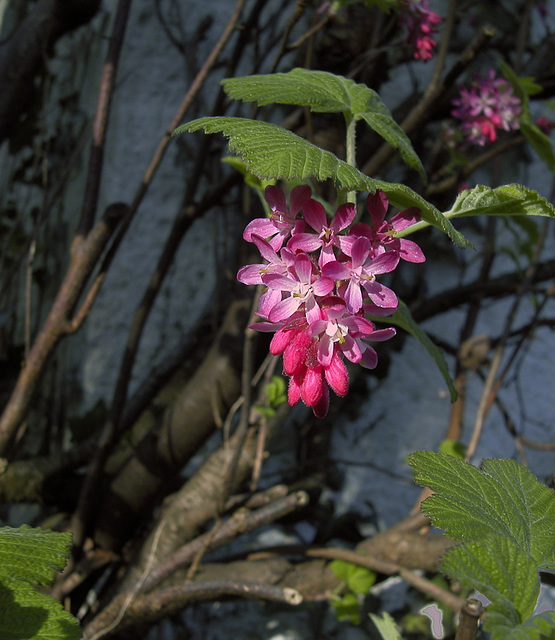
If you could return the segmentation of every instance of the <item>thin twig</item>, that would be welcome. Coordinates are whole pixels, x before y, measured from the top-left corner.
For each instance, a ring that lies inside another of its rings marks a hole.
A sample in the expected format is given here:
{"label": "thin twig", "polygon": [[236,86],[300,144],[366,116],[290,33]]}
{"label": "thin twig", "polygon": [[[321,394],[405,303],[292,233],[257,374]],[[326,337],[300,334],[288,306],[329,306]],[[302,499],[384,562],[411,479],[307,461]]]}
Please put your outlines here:
{"label": "thin twig", "polygon": [[[431,81],[428,85],[422,98],[401,123],[402,128],[407,134],[420,126],[432,114],[433,106],[439,99],[474,58],[477,52],[481,49],[494,33],[491,27],[484,27],[472,41],[442,81],[439,77],[440,68],[437,64]],[[362,171],[368,175],[375,175],[384,164],[392,157],[396,150],[388,144],[384,144],[378,150],[363,166]],[[451,22],[447,21],[441,41],[449,39],[448,29],[452,28]]]}
{"label": "thin twig", "polygon": [[506,343],[511,331],[512,324],[522,301],[524,294],[529,288],[532,282],[538,265],[539,257],[544,245],[547,227],[544,227],[544,232],[539,236],[531,262],[517,291],[516,297],[507,316],[502,336],[494,352],[490,368],[479,403],[475,424],[465,457],[467,461],[471,460],[475,453],[479,442],[485,421],[497,393],[504,379],[498,376]]}
{"label": "thin twig", "polygon": [[282,517],[295,509],[307,504],[309,498],[305,492],[296,492],[287,496],[281,497],[253,512],[249,513],[247,509],[240,509],[230,518],[224,522],[210,537],[208,541],[209,534],[203,534],[163,560],[156,566],[152,568],[152,561],[148,565],[148,571],[143,571],[139,581],[128,590],[113,598],[109,605],[85,628],[83,636],[84,640],[103,637],[106,629],[113,630],[123,620],[130,616],[131,604],[139,592],[144,593],[153,589],[176,571],[188,565],[201,550],[205,551],[213,549],[227,543],[238,535],[252,530]]}
{"label": "thin twig", "polygon": [[92,142],[82,211],[77,233],[84,235],[92,228],[97,207],[102,170],[105,142],[111,103],[113,95],[118,64],[128,19],[131,4],[131,0],[119,0],[106,58],[103,67],[96,111],[92,129]]}
{"label": "thin twig", "polygon": [[5,454],[15,432],[25,416],[50,356],[61,339],[75,331],[71,316],[83,289],[110,237],[117,223],[117,216],[105,215],[91,230],[86,238],[78,237],[74,239],[68,269],[46,320],[32,347],[21,371],[14,389],[0,419],[0,456]]}
{"label": "thin twig", "polygon": [[307,556],[314,557],[343,560],[349,562],[368,568],[374,571],[388,575],[398,574],[408,583],[426,594],[450,607],[453,611],[460,611],[464,604],[464,600],[458,596],[438,586],[429,580],[408,569],[406,569],[394,563],[369,556],[364,556],[350,550],[338,548],[325,548],[321,549],[308,549],[304,552]]}

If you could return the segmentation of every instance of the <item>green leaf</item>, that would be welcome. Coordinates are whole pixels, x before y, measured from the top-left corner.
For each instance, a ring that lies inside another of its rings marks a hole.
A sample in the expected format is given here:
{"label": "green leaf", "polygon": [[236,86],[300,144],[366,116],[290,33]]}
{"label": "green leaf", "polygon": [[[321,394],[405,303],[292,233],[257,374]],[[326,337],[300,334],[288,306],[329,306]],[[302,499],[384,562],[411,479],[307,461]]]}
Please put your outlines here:
{"label": "green leaf", "polygon": [[71,535],[67,534],[32,528],[25,525],[17,529],[5,527],[0,529],[0,639],[5,640],[77,640],[81,635],[77,621],[70,613],[64,610],[60,603],[48,596],[35,590],[34,585],[45,585],[51,582],[55,572],[63,570],[71,545]]}
{"label": "green leaf", "polygon": [[462,542],[482,539],[488,535],[501,536],[513,542],[520,549],[531,556],[538,565],[548,565],[555,562],[555,539],[553,532],[555,525],[555,493],[537,480],[527,468],[513,460],[505,459],[485,460],[479,469],[470,464],[449,455],[428,451],[409,455],[409,463],[415,470],[415,481],[437,492],[423,503],[423,509],[433,520],[437,527],[443,528],[450,537]]}
{"label": "green leaf", "polygon": [[276,409],[287,400],[286,385],[282,376],[273,376],[271,380],[266,387],[266,391],[267,401],[270,408]]}
{"label": "green leaf", "polygon": [[513,631],[513,635],[508,636],[508,640],[552,640],[555,636],[555,611],[547,611],[533,617],[526,621],[519,627]]}
{"label": "green leaf", "polygon": [[527,140],[539,156],[546,164],[551,171],[555,173],[555,156],[550,138],[544,133],[541,130],[535,123],[521,119],[521,130]]}
{"label": "green leaf", "polygon": [[371,587],[373,586],[376,580],[376,575],[372,570],[353,563],[341,560],[333,560],[328,566],[336,576],[347,583],[348,588],[355,594],[366,595]]}
{"label": "green leaf", "polygon": [[435,207],[407,186],[373,179],[365,175],[347,163],[339,159],[331,152],[323,150],[304,139],[274,124],[241,118],[225,117],[205,117],[187,123],[175,129],[174,134],[197,131],[202,128],[207,134],[220,132],[229,139],[229,148],[243,158],[247,170],[262,179],[304,180],[312,176],[320,181],[332,178],[344,191],[369,191],[374,192],[379,189],[385,192],[390,202],[401,208],[415,206],[420,208],[425,227],[430,224],[444,231],[454,243],[461,247],[472,246]]}
{"label": "green leaf", "polygon": [[[488,619],[495,611],[497,618],[496,626],[505,625],[514,627],[514,619],[519,623],[532,615],[539,593],[539,583],[537,566],[533,558],[527,553],[518,548],[515,542],[502,536],[491,535],[481,541],[470,542],[450,550],[446,555],[441,565],[441,571],[458,579],[468,588],[475,588],[486,596],[492,603],[488,608]],[[513,609],[517,612],[518,616],[515,616]]]}
{"label": "green leaf", "polygon": [[555,207],[535,191],[524,186],[516,184],[510,184],[492,189],[481,184],[472,189],[461,192],[457,197],[451,210],[445,214],[448,218],[475,215],[526,215],[545,216],[555,218]]}
{"label": "green leaf", "polygon": [[418,172],[425,180],[425,172],[422,164],[405,133],[395,120],[376,92],[363,84],[357,84],[353,80],[326,72],[295,68],[289,72],[225,79],[221,81],[227,96],[247,102],[255,101],[262,106],[270,104],[284,104],[308,107],[312,112],[343,113],[347,117],[364,121],[393,147],[399,151],[404,161]]}
{"label": "green leaf", "polygon": [[394,620],[387,612],[383,612],[382,617],[371,613],[369,614],[372,621],[381,636],[382,640],[402,640],[401,636],[398,630]]}
{"label": "green leaf", "polygon": [[331,604],[339,621],[348,621],[354,624],[359,625],[361,621],[359,601],[353,593],[348,593],[338,599],[332,599]]}
{"label": "green leaf", "polygon": [[[457,392],[450,374],[449,369],[442,350],[434,344],[427,334],[423,331],[413,318],[408,308],[405,303],[399,300],[398,308],[394,314],[386,318],[388,322],[400,327],[409,333],[419,341],[433,359],[436,364],[448,387],[450,392],[451,401],[454,402],[457,398]],[[385,319],[376,317],[375,320],[382,321]]]}
{"label": "green leaf", "polygon": [[467,447],[460,442],[452,440],[446,439],[441,442],[438,448],[440,452],[456,457],[460,459],[464,459],[465,457]]}
{"label": "green leaf", "polygon": [[532,614],[539,592],[538,568],[555,564],[555,493],[537,480],[527,468],[512,460],[498,459],[486,460],[479,469],[461,460],[443,453],[417,452],[409,456],[409,463],[415,470],[415,478],[418,483],[433,489],[436,493],[424,501],[422,508],[437,526],[444,529],[449,536],[465,544],[449,550],[442,563],[441,570],[462,581],[464,585],[476,588],[492,601],[487,610],[486,627],[492,634],[492,640],[521,639],[540,636],[520,635],[524,620]]}
{"label": "green leaf", "polygon": [[517,96],[520,98],[522,106],[522,113],[519,119],[520,126],[523,134],[539,156],[547,165],[551,171],[555,171],[555,156],[550,138],[542,132],[540,128],[532,121],[528,96],[542,91],[542,87],[533,82],[533,78],[528,78],[518,77],[509,65],[502,61],[501,67],[504,74],[511,84]]}
{"label": "green leaf", "polygon": [[[524,186],[516,184],[509,184],[492,189],[483,185],[479,185],[471,189],[462,191],[457,197],[452,209],[442,214],[440,220],[450,221],[451,218],[478,215],[496,215],[511,216],[515,215],[534,216],[543,216],[555,218],[555,207],[535,191]],[[423,220],[398,233],[398,237],[405,237],[433,223],[423,215]]]}
{"label": "green leaf", "polygon": [[0,528],[0,579],[11,579],[15,577],[35,584],[46,585],[52,581],[55,572],[60,571],[64,568],[71,546],[71,535],[67,533],[58,533],[39,528],[31,528],[27,524],[16,529],[8,527]]}

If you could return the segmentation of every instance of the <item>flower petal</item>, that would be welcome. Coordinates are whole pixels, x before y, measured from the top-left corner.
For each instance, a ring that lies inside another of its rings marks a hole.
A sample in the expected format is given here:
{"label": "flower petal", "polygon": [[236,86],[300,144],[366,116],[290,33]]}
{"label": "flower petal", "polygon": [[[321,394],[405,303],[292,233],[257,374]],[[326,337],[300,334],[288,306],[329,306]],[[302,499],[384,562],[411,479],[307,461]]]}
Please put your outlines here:
{"label": "flower petal", "polygon": [[378,190],[373,194],[369,194],[367,198],[367,207],[372,219],[372,225],[374,229],[377,229],[381,224],[385,218],[386,213],[389,206],[389,202],[385,192]]}
{"label": "flower petal", "polygon": [[324,226],[327,226],[327,217],[323,205],[314,199],[310,199],[303,205],[303,215],[305,220],[315,231],[320,232]]}
{"label": "flower petal", "polygon": [[344,264],[337,261],[331,261],[322,266],[322,273],[324,277],[330,278],[335,281],[339,280],[348,279],[350,275],[350,271]]}
{"label": "flower petal", "polygon": [[338,396],[344,396],[347,394],[349,387],[349,381],[346,367],[341,357],[340,357],[336,351],[329,366],[325,368],[325,378],[332,389]]}
{"label": "flower petal", "polygon": [[318,249],[322,246],[322,242],[316,234],[312,233],[297,233],[291,237],[286,247],[291,251],[296,253],[300,251],[308,252],[309,253]]}
{"label": "flower petal", "polygon": [[311,196],[311,188],[307,185],[299,185],[292,190],[290,196],[290,211],[293,217],[303,208],[309,200]]}
{"label": "flower petal", "polygon": [[[373,303],[380,307],[391,308],[397,307],[398,303],[396,294],[386,286],[374,281],[375,282],[368,282],[363,285]],[[269,316],[270,321],[274,321],[274,317]]]}
{"label": "flower petal", "polygon": [[248,223],[243,233],[243,239],[249,242],[253,242],[252,235],[254,234],[264,239],[265,239],[274,235],[279,231],[273,220],[269,218],[257,218]]}
{"label": "flower petal", "polygon": [[330,227],[332,229],[336,232],[343,230],[351,224],[356,215],[356,205],[352,203],[345,203],[338,208],[331,222]]}
{"label": "flower petal", "polygon": [[268,186],[265,190],[264,197],[267,202],[270,206],[273,211],[277,211],[282,213],[286,213],[288,209],[282,189],[276,186]]}
{"label": "flower petal", "polygon": [[419,207],[411,207],[407,209],[398,213],[390,219],[390,223],[395,231],[400,231],[412,225],[419,221],[421,217],[421,213]]}
{"label": "flower petal", "polygon": [[352,265],[355,270],[362,265],[367,259],[369,255],[371,246],[368,238],[364,237],[359,237],[353,244],[351,250]]}
{"label": "flower petal", "polygon": [[269,322],[278,322],[289,318],[295,313],[301,304],[301,299],[297,297],[291,296],[286,298],[274,306],[268,315]]}
{"label": "flower petal", "polygon": [[424,254],[420,247],[414,242],[410,240],[403,238],[399,240],[400,244],[400,248],[398,251],[400,257],[406,261],[414,263],[420,263],[425,262],[426,259]]}

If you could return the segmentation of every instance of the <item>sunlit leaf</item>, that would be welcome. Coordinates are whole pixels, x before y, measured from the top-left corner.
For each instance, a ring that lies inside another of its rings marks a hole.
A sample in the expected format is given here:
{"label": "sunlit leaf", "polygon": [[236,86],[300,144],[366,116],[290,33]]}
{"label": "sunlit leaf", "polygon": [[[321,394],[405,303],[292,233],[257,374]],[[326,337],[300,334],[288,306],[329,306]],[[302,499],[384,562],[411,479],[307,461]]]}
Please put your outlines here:
{"label": "sunlit leaf", "polygon": [[25,525],[16,529],[6,527],[0,529],[0,639],[5,640],[77,640],[81,635],[77,621],[69,612],[65,611],[60,603],[47,595],[36,591],[35,585],[46,585],[51,582],[56,571],[61,571],[65,565],[71,545],[71,536],[67,533],[58,533]]}
{"label": "sunlit leaf", "polygon": [[187,123],[177,128],[174,133],[192,132],[202,129],[207,133],[221,133],[229,139],[229,148],[243,158],[247,170],[261,179],[305,180],[312,177],[320,181],[332,178],[343,191],[375,191],[379,188],[386,193],[390,202],[401,208],[415,206],[420,209],[423,220],[445,232],[454,243],[461,247],[472,246],[435,207],[407,186],[373,179],[338,158],[332,153],[318,147],[289,131],[270,123],[241,118],[225,117],[205,117]]}
{"label": "sunlit leaf", "polygon": [[254,101],[260,105],[283,104],[308,107],[312,112],[335,113],[342,113],[357,120],[363,120],[392,146],[399,151],[405,162],[425,177],[425,172],[423,166],[406,134],[393,118],[390,112],[376,92],[363,84],[357,84],[353,80],[326,72],[297,68],[287,73],[280,73],[223,79],[221,83],[229,97],[248,102]]}

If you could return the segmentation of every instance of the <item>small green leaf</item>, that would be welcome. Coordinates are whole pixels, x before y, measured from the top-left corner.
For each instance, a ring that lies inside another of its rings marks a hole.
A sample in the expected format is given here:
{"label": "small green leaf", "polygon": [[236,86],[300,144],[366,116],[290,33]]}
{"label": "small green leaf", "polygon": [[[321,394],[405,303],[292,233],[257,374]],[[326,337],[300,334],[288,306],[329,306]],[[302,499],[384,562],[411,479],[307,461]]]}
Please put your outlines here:
{"label": "small green leaf", "polygon": [[441,442],[438,448],[440,452],[453,456],[460,459],[464,459],[466,451],[466,446],[460,442],[446,439]]}
{"label": "small green leaf", "polygon": [[304,180],[313,177],[320,181],[332,178],[343,191],[369,191],[374,192],[378,189],[384,191],[391,203],[401,208],[415,206],[419,208],[424,222],[413,225],[410,229],[430,224],[444,231],[454,243],[461,247],[472,246],[434,206],[405,185],[386,182],[370,178],[347,163],[337,158],[333,153],[323,150],[304,139],[274,124],[241,118],[225,117],[205,117],[187,123],[174,130],[175,135],[188,131],[192,132],[202,129],[208,134],[220,132],[229,139],[229,148],[243,158],[247,170],[262,179]]}
{"label": "small green leaf", "polygon": [[[446,360],[441,349],[435,345],[429,337],[414,320],[408,308],[405,303],[399,300],[398,308],[393,315],[387,317],[387,321],[407,331],[421,343],[435,362],[449,389],[452,403],[457,399],[457,392],[450,374]],[[376,317],[375,320],[382,321],[385,319]]]}
{"label": "small green leaf", "polygon": [[266,393],[268,404],[272,409],[276,409],[287,400],[286,392],[286,386],[283,377],[279,376],[273,376],[271,380],[266,387]]}
{"label": "small green leaf", "polygon": [[271,104],[285,104],[309,107],[311,111],[329,113],[339,112],[358,120],[363,120],[392,146],[399,151],[404,161],[418,172],[425,180],[425,172],[422,164],[404,131],[394,120],[389,110],[384,104],[376,92],[363,84],[357,84],[353,80],[327,72],[296,68],[289,72],[225,79],[220,82],[229,97],[248,102],[255,101],[261,106]]}
{"label": "small green leaf", "polygon": [[339,621],[349,621],[356,625],[359,625],[361,621],[360,610],[360,606],[357,597],[352,593],[347,593],[342,598],[331,600],[331,604]]}
{"label": "small green leaf", "polygon": [[545,216],[555,218],[555,207],[535,191],[524,186],[516,184],[510,184],[493,189],[480,184],[472,189],[461,192],[457,197],[451,210],[445,214],[448,218],[475,215],[526,215]]}
{"label": "small green leaf", "polygon": [[366,595],[371,587],[373,586],[376,580],[376,575],[372,570],[353,563],[341,560],[333,560],[329,565],[329,567],[336,577],[346,582],[349,589],[355,594]]}
{"label": "small green leaf", "polygon": [[401,636],[398,630],[394,620],[387,612],[384,612],[381,617],[371,613],[370,617],[374,625],[381,635],[382,640],[402,640]]}
{"label": "small green leaf", "polygon": [[347,579],[347,584],[349,588],[353,593],[363,595],[368,594],[369,590],[375,583],[376,579],[376,575],[374,572],[367,568],[355,565],[355,567],[352,571]]}

